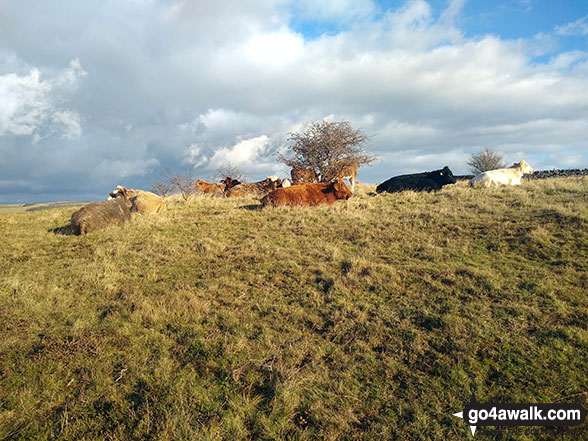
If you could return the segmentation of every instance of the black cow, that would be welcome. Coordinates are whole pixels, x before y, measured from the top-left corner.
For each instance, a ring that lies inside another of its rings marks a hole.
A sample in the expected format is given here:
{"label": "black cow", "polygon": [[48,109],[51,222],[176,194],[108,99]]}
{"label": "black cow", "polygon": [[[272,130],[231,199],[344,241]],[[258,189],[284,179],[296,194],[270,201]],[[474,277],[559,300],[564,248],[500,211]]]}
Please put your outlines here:
{"label": "black cow", "polygon": [[434,171],[415,174],[410,174],[393,177],[378,185],[376,189],[376,193],[387,192],[398,192],[406,190],[423,191],[431,192],[441,189],[443,185],[455,183],[456,181],[450,169],[446,165],[443,169]]}

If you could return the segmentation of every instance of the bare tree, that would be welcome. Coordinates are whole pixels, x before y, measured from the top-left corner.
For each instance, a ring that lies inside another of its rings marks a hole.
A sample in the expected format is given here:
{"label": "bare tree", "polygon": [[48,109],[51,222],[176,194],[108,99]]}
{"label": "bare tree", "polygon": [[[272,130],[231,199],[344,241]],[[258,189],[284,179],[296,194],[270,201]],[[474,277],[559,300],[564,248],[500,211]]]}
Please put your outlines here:
{"label": "bare tree", "polygon": [[191,172],[183,172],[173,176],[171,181],[179,190],[181,195],[184,200],[187,200],[194,192],[195,180],[191,176]]}
{"label": "bare tree", "polygon": [[163,197],[167,196],[171,194],[175,191],[175,186],[170,183],[169,183],[162,179],[162,180],[156,182],[152,184],[152,189],[151,187],[152,192],[158,195]]}
{"label": "bare tree", "polygon": [[474,154],[472,154],[470,158],[466,163],[469,166],[472,173],[477,174],[487,171],[492,170],[503,168],[506,166],[502,154],[486,147],[484,151]]}
{"label": "bare tree", "polygon": [[212,177],[212,182],[217,182],[228,177],[230,177],[234,179],[242,182],[246,182],[249,176],[241,170],[240,170],[238,166],[229,163],[225,166],[218,167],[215,173]]}
{"label": "bare tree", "polygon": [[301,133],[289,133],[289,140],[295,143],[288,148],[292,154],[289,158],[277,152],[279,159],[291,168],[299,168],[312,170],[324,181],[335,175],[344,167],[350,165],[359,165],[370,164],[378,158],[364,151],[363,146],[371,137],[359,129],[354,130],[347,121],[336,122],[324,121],[309,122]]}
{"label": "bare tree", "polygon": [[190,170],[178,173],[171,172],[169,169],[165,169],[165,173],[160,181],[155,182],[152,186],[152,191],[160,196],[164,196],[178,192],[181,194],[183,199],[186,200],[193,194],[193,189],[196,181],[192,178]]}

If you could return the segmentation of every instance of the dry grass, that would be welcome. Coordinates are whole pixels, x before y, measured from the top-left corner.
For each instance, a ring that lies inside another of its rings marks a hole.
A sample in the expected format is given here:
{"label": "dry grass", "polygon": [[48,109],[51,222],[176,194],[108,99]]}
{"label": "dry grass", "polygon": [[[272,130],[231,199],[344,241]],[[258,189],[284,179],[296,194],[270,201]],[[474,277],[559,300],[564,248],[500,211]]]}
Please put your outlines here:
{"label": "dry grass", "polygon": [[[372,195],[374,188],[362,185],[352,199],[328,207],[257,210],[258,201],[197,196],[185,201],[169,197],[167,213],[134,217],[132,222],[82,237],[52,233],[68,223],[72,208],[0,215],[0,324],[0,439],[193,439],[211,440],[466,439],[464,422],[451,416],[469,400],[469,383],[475,381],[482,401],[553,402],[586,395],[588,350],[587,288],[588,250],[588,178],[569,178],[527,182],[519,188],[471,189],[460,183],[435,194],[413,193]],[[485,435],[491,439],[513,439],[505,435]],[[522,433],[517,440],[541,439]]]}

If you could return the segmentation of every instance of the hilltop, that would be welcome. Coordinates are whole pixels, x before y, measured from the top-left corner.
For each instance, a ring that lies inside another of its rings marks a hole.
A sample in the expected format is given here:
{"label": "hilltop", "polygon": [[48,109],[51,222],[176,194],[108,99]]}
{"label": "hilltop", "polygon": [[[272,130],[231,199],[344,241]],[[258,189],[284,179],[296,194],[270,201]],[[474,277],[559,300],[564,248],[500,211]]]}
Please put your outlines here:
{"label": "hilltop", "polygon": [[[133,221],[82,237],[54,234],[68,223],[73,207],[0,215],[0,352],[0,439],[171,439],[212,440],[465,439],[470,435],[463,421],[452,416],[470,400],[470,383],[477,385],[477,399],[483,402],[566,402],[586,396],[588,351],[588,176],[527,181],[520,187],[469,189],[463,181],[437,192],[372,195],[375,186],[360,186],[352,199],[327,207],[258,210],[259,201],[196,196],[187,201],[172,196],[163,215],[134,216]],[[541,436],[521,433],[517,440],[536,440]],[[485,436],[491,439],[512,439],[505,435]]]}

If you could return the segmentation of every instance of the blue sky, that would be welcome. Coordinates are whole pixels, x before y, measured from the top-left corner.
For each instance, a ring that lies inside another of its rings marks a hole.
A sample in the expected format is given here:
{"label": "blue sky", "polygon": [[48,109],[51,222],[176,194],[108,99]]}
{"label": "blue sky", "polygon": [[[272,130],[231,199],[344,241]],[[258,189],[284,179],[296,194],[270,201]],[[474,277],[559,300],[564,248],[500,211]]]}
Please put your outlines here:
{"label": "blue sky", "polygon": [[195,178],[210,178],[222,166],[236,166],[256,180],[271,174],[286,176],[289,171],[277,161],[275,153],[287,149],[289,132],[301,130],[306,122],[324,119],[345,120],[375,137],[364,147],[382,160],[359,171],[359,182],[379,183],[396,174],[437,169],[447,164],[455,173],[467,173],[467,157],[487,146],[502,152],[510,163],[524,159],[535,168],[588,168],[588,4],[584,1],[508,0],[491,2],[468,0],[401,0],[389,1],[357,0],[220,0],[216,2],[177,0],[126,0],[102,2],[3,0],[0,18],[0,203],[63,200],[96,200],[105,198],[116,185],[148,189],[166,170],[191,172]]}
{"label": "blue sky", "polygon": [[[567,0],[563,1],[549,0],[501,0],[489,1],[476,0],[472,1],[464,1],[457,20],[459,27],[468,38],[486,34],[493,34],[505,39],[526,39],[531,38],[538,34],[548,34],[553,33],[556,27],[565,25],[581,19],[588,24],[588,3],[584,0]],[[297,9],[295,4],[292,9],[293,16],[290,21],[290,27],[308,38],[317,38],[324,34],[334,35],[353,26],[352,22],[334,19],[326,20],[315,20],[296,15]],[[557,51],[572,50],[586,50],[587,43],[586,34],[582,35],[567,35],[559,41]],[[375,10],[374,15],[375,20],[388,11],[402,8],[407,2],[400,0],[374,1]],[[449,0],[429,0],[434,16],[438,18],[448,7]]]}

